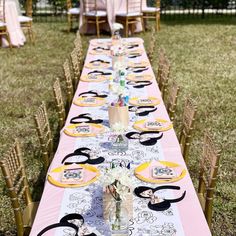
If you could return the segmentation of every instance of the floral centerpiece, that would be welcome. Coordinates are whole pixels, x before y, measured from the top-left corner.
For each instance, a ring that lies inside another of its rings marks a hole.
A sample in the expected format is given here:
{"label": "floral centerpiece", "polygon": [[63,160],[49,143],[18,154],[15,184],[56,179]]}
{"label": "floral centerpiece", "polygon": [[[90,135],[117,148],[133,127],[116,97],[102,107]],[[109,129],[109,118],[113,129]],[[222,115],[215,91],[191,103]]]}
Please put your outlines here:
{"label": "floral centerpiece", "polygon": [[104,210],[104,218],[109,220],[111,227],[111,232],[118,232],[124,234],[128,230],[128,226],[129,220],[132,216],[133,211],[132,204],[132,190],[135,184],[133,176],[133,172],[129,169],[125,167],[118,166],[116,167],[112,166],[112,168],[107,170],[105,174],[99,179],[104,188],[104,196],[103,200]]}

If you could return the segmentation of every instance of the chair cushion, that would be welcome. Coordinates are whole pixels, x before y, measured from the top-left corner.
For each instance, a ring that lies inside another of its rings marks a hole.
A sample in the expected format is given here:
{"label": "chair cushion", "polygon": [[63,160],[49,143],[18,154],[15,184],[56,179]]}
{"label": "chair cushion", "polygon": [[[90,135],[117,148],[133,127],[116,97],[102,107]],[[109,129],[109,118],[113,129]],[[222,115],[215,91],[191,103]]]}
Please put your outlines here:
{"label": "chair cushion", "polygon": [[84,13],[85,16],[100,16],[100,17],[108,15],[107,14],[107,12],[105,11],[96,11],[98,12],[94,11],[92,11]]}
{"label": "chair cushion", "polygon": [[32,21],[32,18],[25,16],[18,16],[18,19],[20,23],[24,23]]}
{"label": "chair cushion", "polygon": [[116,15],[119,16],[124,16],[122,17],[129,16],[138,16],[136,17],[141,16],[142,16],[142,13],[138,12],[129,12],[131,13],[123,12],[117,12]]}
{"label": "chair cushion", "polygon": [[0,27],[5,27],[6,25],[6,23],[0,21]]}
{"label": "chair cushion", "polygon": [[160,8],[150,7],[145,7],[147,8],[144,8],[143,7],[142,12],[147,13],[151,13],[154,12],[152,13],[160,11]]}
{"label": "chair cushion", "polygon": [[68,9],[68,12],[66,13],[70,14],[79,15],[80,13],[80,9],[78,8],[72,8]]}

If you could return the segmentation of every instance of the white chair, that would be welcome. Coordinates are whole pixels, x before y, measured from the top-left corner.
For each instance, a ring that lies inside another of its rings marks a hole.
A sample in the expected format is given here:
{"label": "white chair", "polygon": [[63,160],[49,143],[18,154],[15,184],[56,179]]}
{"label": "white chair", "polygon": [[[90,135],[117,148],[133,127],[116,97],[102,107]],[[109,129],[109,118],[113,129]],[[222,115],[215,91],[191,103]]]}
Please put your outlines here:
{"label": "white chair", "polygon": [[156,30],[159,31],[160,29],[160,0],[156,0],[156,7],[151,7],[147,6],[142,8],[143,18],[144,19],[155,19],[156,21]]}
{"label": "white chair", "polygon": [[97,37],[100,37],[100,24],[107,22],[107,12],[102,10],[98,10],[97,7],[97,0],[83,0],[83,4],[84,10],[83,17],[85,24],[96,24],[96,27]]}
{"label": "white chair", "polygon": [[67,10],[68,26],[68,32],[70,32],[73,27],[73,23],[74,21],[77,22],[79,21],[80,9],[81,8],[73,7],[72,4],[71,0],[67,0]]}
{"label": "white chair", "polygon": [[128,37],[129,31],[129,25],[131,25],[131,31],[133,34],[133,26],[139,22],[141,21],[142,27],[144,28],[143,16],[142,9],[142,0],[126,0],[126,10],[121,12],[116,12],[116,21],[119,22],[123,23],[125,26],[125,37]]}

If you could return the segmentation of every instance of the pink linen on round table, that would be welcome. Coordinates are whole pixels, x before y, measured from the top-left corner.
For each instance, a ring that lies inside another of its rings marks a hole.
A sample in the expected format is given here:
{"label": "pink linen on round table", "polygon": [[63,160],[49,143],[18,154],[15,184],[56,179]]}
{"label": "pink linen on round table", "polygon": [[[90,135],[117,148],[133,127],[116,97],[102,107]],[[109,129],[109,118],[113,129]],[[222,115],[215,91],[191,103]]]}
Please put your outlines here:
{"label": "pink linen on round table", "polygon": [[[112,25],[115,21],[117,12],[126,12],[126,1],[128,0],[97,0],[97,6],[99,10],[105,10],[107,11],[107,15],[108,23],[111,31]],[[85,32],[84,24],[83,19],[83,11],[84,13],[83,1],[80,1],[80,21],[79,28],[81,33],[95,33],[95,29],[94,25],[90,24],[89,24],[87,28],[87,32]],[[139,32],[143,30],[142,29],[141,23],[136,24],[136,28],[135,32]],[[144,8],[147,6],[146,1],[147,0],[143,0],[142,3],[142,7]],[[107,29],[107,25],[106,24],[100,28],[108,30]]]}
{"label": "pink linen on round table", "polygon": [[[18,18],[18,13],[16,3],[12,1],[6,1],[5,10],[5,17],[7,28],[10,38],[12,45],[17,47],[22,46],[23,46],[26,40],[26,39],[22,31]],[[4,37],[3,42],[3,46],[6,47],[8,46],[8,43]]]}

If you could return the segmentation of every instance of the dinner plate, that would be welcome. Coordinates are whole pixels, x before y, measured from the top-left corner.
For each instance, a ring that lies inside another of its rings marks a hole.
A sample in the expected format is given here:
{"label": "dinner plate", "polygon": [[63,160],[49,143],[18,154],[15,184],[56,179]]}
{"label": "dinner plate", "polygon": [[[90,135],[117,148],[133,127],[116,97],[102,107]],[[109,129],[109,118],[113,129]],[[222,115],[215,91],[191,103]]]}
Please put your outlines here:
{"label": "dinner plate", "polygon": [[[169,183],[176,182],[180,180],[186,176],[187,171],[182,166],[178,164],[173,162],[163,161],[150,161],[142,164],[137,167],[136,167],[134,172],[136,177],[141,180],[145,182],[152,183],[160,184],[163,183]],[[178,172],[178,175],[175,177],[168,179],[162,179],[154,178],[152,175],[152,168],[153,168],[159,165],[159,163],[164,166],[172,168]]]}
{"label": "dinner plate", "polygon": [[85,65],[86,68],[91,69],[100,69],[107,68],[111,67],[110,61],[109,63],[106,63],[98,61],[93,61],[95,62],[90,62],[86,64]]}
{"label": "dinner plate", "polygon": [[157,118],[153,120],[147,119],[140,120],[135,122],[133,126],[133,128],[134,128],[140,131],[161,131],[159,132],[167,131],[173,128],[173,123],[166,120],[158,118]]}
{"label": "dinner plate", "polygon": [[[70,165],[64,165],[56,168],[49,172],[47,178],[50,183],[58,187],[64,187],[74,188],[86,186],[96,181],[100,175],[100,173],[98,169],[94,166],[86,164],[74,164]],[[72,183],[67,183],[62,181],[62,177],[64,170],[76,169],[77,168],[82,168],[83,170],[83,180],[77,183],[78,182]]]}

